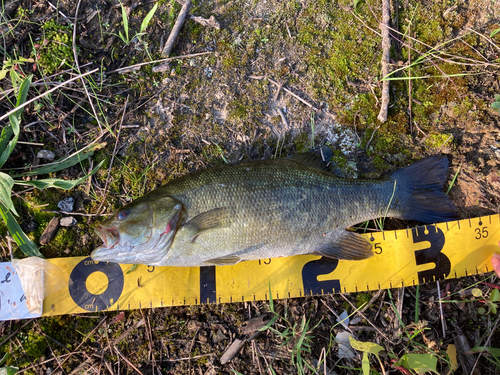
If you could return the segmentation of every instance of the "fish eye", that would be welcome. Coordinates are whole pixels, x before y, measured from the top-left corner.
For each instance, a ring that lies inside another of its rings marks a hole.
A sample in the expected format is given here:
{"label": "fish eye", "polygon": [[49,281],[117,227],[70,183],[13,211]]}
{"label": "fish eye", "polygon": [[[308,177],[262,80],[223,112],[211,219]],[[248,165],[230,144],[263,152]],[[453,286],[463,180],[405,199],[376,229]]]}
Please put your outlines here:
{"label": "fish eye", "polygon": [[116,218],[121,221],[122,220],[123,220],[129,215],[129,211],[128,210],[125,210],[121,211],[116,214]]}

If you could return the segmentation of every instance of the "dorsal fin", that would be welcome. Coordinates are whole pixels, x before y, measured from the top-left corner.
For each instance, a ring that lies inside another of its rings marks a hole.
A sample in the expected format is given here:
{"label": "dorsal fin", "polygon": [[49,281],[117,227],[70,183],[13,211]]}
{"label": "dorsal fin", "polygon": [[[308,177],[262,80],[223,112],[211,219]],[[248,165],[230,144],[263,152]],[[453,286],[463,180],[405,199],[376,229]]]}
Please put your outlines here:
{"label": "dorsal fin", "polygon": [[334,161],[330,161],[333,155],[332,151],[329,147],[325,146],[318,146],[318,147],[308,152],[294,155],[286,159],[299,164],[310,167],[318,168],[319,169],[336,175],[337,176],[342,178],[345,177],[344,175],[338,166]]}
{"label": "dorsal fin", "polygon": [[326,171],[329,171],[327,164],[331,158],[333,154],[330,148],[323,146],[318,146],[318,147],[307,152],[294,155],[287,159],[302,165],[313,167]]}

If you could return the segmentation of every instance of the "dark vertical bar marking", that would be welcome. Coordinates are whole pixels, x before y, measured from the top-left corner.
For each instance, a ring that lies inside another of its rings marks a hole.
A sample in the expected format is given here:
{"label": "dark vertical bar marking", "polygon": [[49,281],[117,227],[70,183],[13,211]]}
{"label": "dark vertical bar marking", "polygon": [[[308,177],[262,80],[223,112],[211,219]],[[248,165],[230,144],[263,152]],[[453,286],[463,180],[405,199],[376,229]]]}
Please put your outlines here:
{"label": "dark vertical bar marking", "polygon": [[200,303],[216,303],[216,266],[207,266],[205,267],[200,267]]}

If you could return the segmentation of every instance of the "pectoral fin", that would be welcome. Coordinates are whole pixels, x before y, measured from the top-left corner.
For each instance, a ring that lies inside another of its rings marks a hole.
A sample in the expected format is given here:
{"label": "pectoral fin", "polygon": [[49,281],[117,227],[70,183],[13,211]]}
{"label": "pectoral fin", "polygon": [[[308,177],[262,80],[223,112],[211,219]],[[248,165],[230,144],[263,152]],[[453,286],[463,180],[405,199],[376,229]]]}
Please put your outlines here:
{"label": "pectoral fin", "polygon": [[346,231],[333,243],[326,245],[315,251],[319,255],[331,258],[350,260],[360,260],[368,258],[373,255],[372,246],[367,240],[357,233]]}
{"label": "pectoral fin", "polygon": [[232,222],[232,218],[229,209],[225,208],[216,208],[209,211],[200,214],[195,217],[183,225],[190,233],[190,238],[193,243],[199,235],[212,229],[221,228],[229,226]]}
{"label": "pectoral fin", "polygon": [[227,265],[233,265],[239,263],[241,260],[241,258],[237,256],[229,256],[225,257],[215,258],[204,262],[204,265],[214,265],[218,266]]}

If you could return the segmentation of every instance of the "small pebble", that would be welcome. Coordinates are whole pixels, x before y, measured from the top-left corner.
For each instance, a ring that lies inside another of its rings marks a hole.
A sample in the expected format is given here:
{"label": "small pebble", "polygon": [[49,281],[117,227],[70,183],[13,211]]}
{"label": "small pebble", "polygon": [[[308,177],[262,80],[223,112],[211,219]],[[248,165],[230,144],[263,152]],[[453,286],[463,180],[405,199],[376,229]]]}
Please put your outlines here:
{"label": "small pebble", "polygon": [[53,161],[55,157],[55,153],[51,151],[47,150],[42,150],[37,153],[37,158],[42,159],[48,160],[49,161]]}
{"label": "small pebble", "polygon": [[74,217],[70,216],[66,217],[64,217],[60,219],[60,225],[64,227],[69,227],[74,225],[78,222],[77,221]]}
{"label": "small pebble", "polygon": [[64,199],[58,203],[58,207],[64,212],[72,212],[74,207],[74,199],[71,197],[69,197]]}

